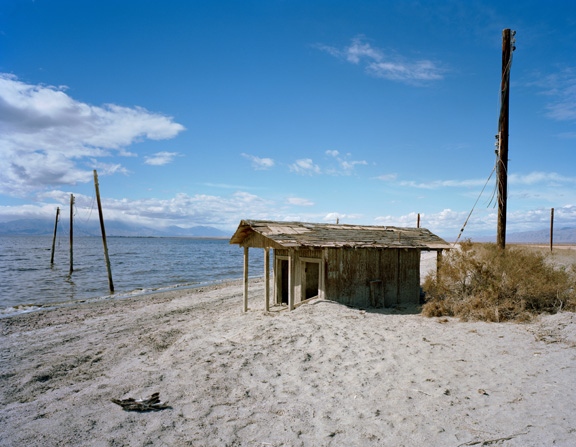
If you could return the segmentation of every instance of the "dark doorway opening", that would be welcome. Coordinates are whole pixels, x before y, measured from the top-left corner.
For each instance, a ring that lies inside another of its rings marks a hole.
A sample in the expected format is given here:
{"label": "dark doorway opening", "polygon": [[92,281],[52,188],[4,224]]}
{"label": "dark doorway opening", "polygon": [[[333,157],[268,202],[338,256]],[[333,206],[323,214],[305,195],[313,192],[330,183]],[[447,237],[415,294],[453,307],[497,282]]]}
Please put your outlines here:
{"label": "dark doorway opening", "polygon": [[320,263],[314,262],[305,262],[305,295],[302,299],[308,299],[317,296],[319,292]]}
{"label": "dark doorway opening", "polygon": [[289,287],[289,264],[288,260],[280,260],[280,302],[284,304],[288,304]]}

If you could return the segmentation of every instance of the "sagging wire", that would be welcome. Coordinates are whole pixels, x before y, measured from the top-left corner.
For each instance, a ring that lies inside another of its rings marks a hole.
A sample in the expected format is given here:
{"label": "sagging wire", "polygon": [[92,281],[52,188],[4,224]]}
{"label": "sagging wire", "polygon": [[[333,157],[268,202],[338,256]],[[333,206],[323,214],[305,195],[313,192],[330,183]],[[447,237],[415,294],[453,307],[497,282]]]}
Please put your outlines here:
{"label": "sagging wire", "polygon": [[457,238],[453,244],[454,247],[458,242],[476,206],[485,189],[496,169],[496,165],[495,165],[490,174],[479,195],[470,212],[463,225]]}
{"label": "sagging wire", "polygon": [[[493,174],[499,168],[500,138],[501,128],[500,130],[501,121],[499,116],[498,129],[498,133],[496,136],[496,147],[495,152],[497,157],[496,162],[483,188],[463,225],[457,238],[453,245],[455,246],[458,242],[477,204]],[[502,103],[502,92],[508,89],[507,88],[509,83],[509,74],[511,69],[513,57],[513,53],[517,47],[515,45],[516,41],[515,36],[517,31],[512,31],[510,43],[510,56],[507,64],[504,70],[503,75],[505,82],[502,86],[499,96],[499,104],[501,109]],[[492,202],[493,202],[499,188],[500,179],[498,175],[494,188],[487,206],[489,207]],[[494,202],[494,207],[496,206],[496,202]]]}
{"label": "sagging wire", "polygon": [[[93,210],[95,209],[96,197],[92,195],[92,199],[88,214],[85,218],[83,217],[75,220],[76,223],[80,229],[83,229],[87,225],[91,218]],[[74,215],[79,214],[80,210],[77,206],[76,202],[74,202],[74,208],[75,212]]]}
{"label": "sagging wire", "polygon": [[[488,209],[494,200],[495,196],[497,195],[499,178],[497,176],[492,193],[490,199],[487,203],[486,206]],[[495,156],[496,154],[495,165],[494,170],[496,170],[498,165],[499,153],[499,136],[495,134]],[[494,208],[496,207],[496,203],[495,201],[493,206]]]}

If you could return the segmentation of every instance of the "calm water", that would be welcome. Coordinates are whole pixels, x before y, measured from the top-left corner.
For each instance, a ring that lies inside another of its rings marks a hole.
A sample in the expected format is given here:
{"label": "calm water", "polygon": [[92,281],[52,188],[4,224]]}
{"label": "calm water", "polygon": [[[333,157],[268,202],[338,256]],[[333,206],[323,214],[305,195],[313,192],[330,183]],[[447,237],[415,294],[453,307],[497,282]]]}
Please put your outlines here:
{"label": "calm water", "polygon": [[[108,279],[101,238],[92,237],[75,237],[73,250],[74,272],[69,276],[69,243],[66,237],[59,238],[56,243],[54,265],[50,265],[52,236],[0,236],[0,315],[73,300],[80,300],[108,296]],[[192,287],[226,280],[243,278],[243,249],[235,245],[230,245],[228,240],[174,238],[131,238],[109,237],[107,241],[115,293],[119,297],[179,287]],[[263,276],[263,250],[252,249],[250,253],[250,276]]]}

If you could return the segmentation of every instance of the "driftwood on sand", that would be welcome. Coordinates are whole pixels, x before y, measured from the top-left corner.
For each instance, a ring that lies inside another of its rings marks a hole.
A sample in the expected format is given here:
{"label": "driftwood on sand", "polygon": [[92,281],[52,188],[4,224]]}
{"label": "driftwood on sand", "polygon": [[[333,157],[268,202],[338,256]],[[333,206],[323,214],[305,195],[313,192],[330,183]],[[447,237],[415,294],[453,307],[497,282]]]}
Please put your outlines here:
{"label": "driftwood on sand", "polygon": [[147,399],[143,399],[135,400],[134,398],[130,398],[121,400],[117,399],[111,399],[112,402],[116,404],[121,406],[125,411],[137,411],[142,412],[153,411],[157,411],[172,408],[166,404],[168,403],[161,402],[159,397],[159,393],[154,393]]}

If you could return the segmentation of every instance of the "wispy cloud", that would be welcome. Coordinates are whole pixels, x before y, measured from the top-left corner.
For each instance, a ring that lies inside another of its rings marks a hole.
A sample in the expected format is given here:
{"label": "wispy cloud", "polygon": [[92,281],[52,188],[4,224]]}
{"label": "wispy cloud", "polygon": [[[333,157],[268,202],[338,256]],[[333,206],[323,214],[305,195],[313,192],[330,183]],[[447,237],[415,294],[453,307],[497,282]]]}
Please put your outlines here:
{"label": "wispy cloud", "polygon": [[431,189],[461,187],[475,187],[484,185],[487,180],[475,179],[469,180],[435,180],[427,182],[405,181],[401,181],[397,183],[401,186],[423,189]]}
{"label": "wispy cloud", "polygon": [[[106,211],[106,220],[146,225],[163,226],[184,224],[189,225],[210,225],[234,227],[240,219],[248,215],[257,218],[279,218],[269,210],[274,209],[273,202],[256,195],[241,190],[228,195],[218,195],[200,194],[190,195],[183,193],[176,194],[172,197],[162,199],[156,198],[134,199],[125,198],[115,199],[103,197],[102,203]],[[60,190],[52,190],[41,194],[37,197],[40,202],[34,205],[14,206],[0,206],[0,218],[7,220],[24,217],[52,218],[56,206],[66,207],[69,202],[70,193]],[[92,213],[93,197],[81,194],[75,194],[75,211],[80,219],[94,218]]]}
{"label": "wispy cloud", "polygon": [[368,163],[364,160],[357,160],[359,161],[350,160],[351,154],[342,155],[336,150],[328,150],[324,153],[330,157],[334,159],[338,164],[337,168],[328,169],[327,172],[330,174],[350,175],[354,171],[356,166],[361,165],[367,165]]}
{"label": "wispy cloud", "polygon": [[0,73],[0,165],[4,168],[0,180],[0,193],[17,196],[23,196],[36,190],[60,185],[91,181],[92,172],[81,167],[84,162],[109,155],[113,152],[121,156],[133,156],[125,148],[143,139],[159,140],[172,138],[185,129],[169,117],[148,111],[140,107],[129,108],[111,104],[95,106],[78,101],[69,96],[63,87],[27,84],[13,75]]}
{"label": "wispy cloud", "polygon": [[301,206],[313,206],[314,202],[304,198],[294,197],[289,197],[287,200],[288,204],[292,205]]}
{"label": "wispy cloud", "polygon": [[172,162],[180,153],[175,152],[171,152],[161,151],[163,152],[158,152],[150,156],[145,156],[145,164],[156,166],[160,166],[168,164]]}
{"label": "wispy cloud", "polygon": [[120,174],[128,175],[129,171],[119,163],[107,163],[99,161],[93,158],[90,164],[93,169],[97,170],[99,175],[111,175],[119,173]]}
{"label": "wispy cloud", "polygon": [[363,66],[366,73],[375,77],[396,81],[415,84],[421,83],[425,81],[433,81],[443,79],[445,70],[436,63],[427,59],[421,59],[417,60],[399,56],[394,54],[388,54],[383,50],[372,45],[361,35],[352,39],[351,44],[342,48],[338,48],[322,44],[315,47],[335,57],[353,64]]}
{"label": "wispy cloud", "polygon": [[332,212],[325,215],[322,220],[326,222],[333,223],[339,222],[339,224],[350,223],[357,220],[362,218],[362,215],[358,214],[346,213]]}
{"label": "wispy cloud", "polygon": [[571,177],[563,176],[554,172],[533,172],[528,174],[512,174],[508,177],[509,183],[514,184],[528,185],[543,184],[551,185],[552,186],[562,184],[576,184],[576,177]]}
{"label": "wispy cloud", "polygon": [[377,179],[381,181],[388,182],[393,182],[397,180],[398,176],[396,173],[391,173],[387,174],[383,174],[378,176]]}
{"label": "wispy cloud", "polygon": [[256,156],[244,153],[240,154],[252,162],[252,167],[257,170],[267,170],[273,167],[275,164],[274,160],[270,158],[263,158]]}
{"label": "wispy cloud", "polygon": [[314,163],[312,159],[308,158],[303,159],[299,159],[289,166],[290,171],[298,174],[305,175],[309,175],[320,174],[321,170],[319,166]]}
{"label": "wispy cloud", "polygon": [[542,76],[532,84],[541,88],[543,93],[551,99],[546,106],[547,114],[550,118],[561,121],[576,121],[576,67],[567,67],[555,73]]}

